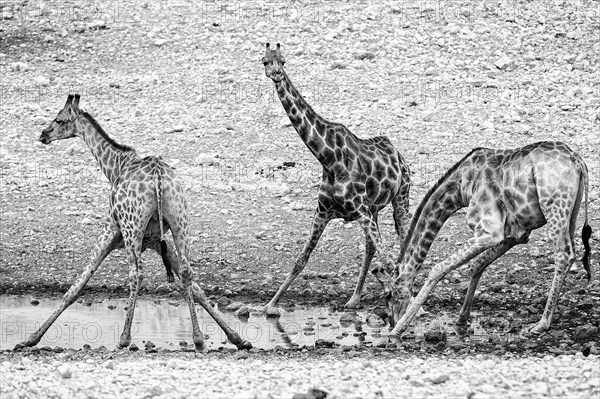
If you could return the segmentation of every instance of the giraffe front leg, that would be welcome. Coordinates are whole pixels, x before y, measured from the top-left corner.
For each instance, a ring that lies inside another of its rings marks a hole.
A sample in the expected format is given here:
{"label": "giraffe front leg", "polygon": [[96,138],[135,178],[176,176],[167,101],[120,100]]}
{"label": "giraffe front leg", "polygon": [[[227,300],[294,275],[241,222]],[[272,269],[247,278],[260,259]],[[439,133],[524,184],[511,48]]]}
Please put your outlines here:
{"label": "giraffe front leg", "polygon": [[123,331],[120,337],[118,347],[121,348],[129,346],[131,342],[131,328],[136,304],[143,277],[141,270],[141,250],[136,251],[132,246],[127,246],[127,243],[126,246],[129,252],[128,260],[130,264],[129,280],[130,286],[130,296],[128,301],[128,305]]}
{"label": "giraffe front leg", "polygon": [[418,309],[422,306],[433,289],[441,279],[450,272],[463,265],[489,248],[499,243],[487,236],[474,237],[467,241],[463,247],[455,252],[443,262],[436,265],[432,268],[427,279],[415,299],[409,304],[404,313],[390,333],[390,335],[395,335],[400,336],[412,321],[417,313]]}
{"label": "giraffe front leg", "polygon": [[43,336],[64,310],[74,303],[83,288],[106,257],[111,251],[117,247],[121,239],[121,235],[117,227],[109,222],[105,226],[100,236],[89,263],[77,282],[70,287],[63,297],[59,306],[50,316],[37,331],[30,335],[27,340],[17,345],[17,347],[25,347],[37,345]]}
{"label": "giraffe front leg", "polygon": [[325,228],[331,219],[330,215],[324,212],[318,210],[314,218],[309,239],[304,248],[302,253],[296,261],[295,265],[279,288],[276,294],[271,300],[263,309],[267,316],[279,316],[280,312],[276,307],[281,297],[287,290],[291,284],[297,277],[301,273],[309,259],[310,255],[316,246]]}

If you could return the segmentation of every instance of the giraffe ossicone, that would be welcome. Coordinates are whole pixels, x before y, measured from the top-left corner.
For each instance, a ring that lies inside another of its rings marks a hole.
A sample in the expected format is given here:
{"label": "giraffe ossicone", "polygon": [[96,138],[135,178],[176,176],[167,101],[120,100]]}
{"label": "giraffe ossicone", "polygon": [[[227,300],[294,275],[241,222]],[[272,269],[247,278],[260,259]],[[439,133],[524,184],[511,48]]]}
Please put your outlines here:
{"label": "giraffe ossicone", "polygon": [[[39,329],[17,347],[36,345],[62,312],[74,302],[94,273],[109,253],[118,248],[124,248],[128,254],[130,293],[124,327],[119,342],[119,347],[129,346],[131,339],[131,329],[135,307],[143,277],[142,273],[141,254],[149,247],[160,254],[167,269],[167,275],[175,273],[182,282],[184,295],[190,311],[192,326],[192,338],[197,350],[204,350],[204,338],[199,326],[194,300],[198,302],[215,320],[225,332],[229,340],[239,348],[250,348],[251,344],[240,337],[209,304],[201,289],[193,280],[193,274],[189,260],[189,234],[187,200],[183,189],[176,177],[174,169],[155,156],[140,158],[133,148],[119,144],[109,137],[91,115],[79,108],[80,95],[69,95],[63,108],[40,136],[39,141],[46,145],[56,140],[80,137],[85,141],[111,185],[109,214],[90,261],[77,282],[72,285],[62,299],[58,307],[42,325]],[[163,239],[164,231],[172,232],[174,246]]]}
{"label": "giraffe ossicone", "polygon": [[277,305],[280,298],[304,268],[323,231],[330,220],[338,217],[348,221],[358,221],[363,229],[366,239],[365,255],[354,293],[345,306],[352,307],[358,306],[371,261],[377,251],[386,267],[392,268],[394,262],[382,245],[378,225],[378,214],[388,203],[392,205],[396,231],[402,243],[406,231],[408,220],[410,178],[408,164],[385,135],[361,140],[342,124],[330,122],[316,113],[290,81],[284,69],[285,60],[278,42],[275,50],[267,43],[263,61],[266,76],[274,82],[278,96],[292,124],[303,142],[322,165],[323,171],[317,206],[309,239],[291,271],[265,309],[268,315],[278,315]]}
{"label": "giraffe ossicone", "polygon": [[[413,217],[398,261],[392,273],[379,269],[372,271],[384,288],[388,316],[393,335],[399,335],[405,330],[436,285],[450,272],[470,262],[471,281],[457,322],[464,325],[470,316],[474,294],[481,275],[490,264],[516,245],[526,243],[532,231],[546,225],[555,241],[555,274],[541,320],[530,331],[537,333],[549,328],[567,272],[575,261],[574,236],[577,216],[583,197],[585,218],[582,233],[584,252],[582,260],[589,281],[594,281],[594,270],[590,262],[590,250],[589,241],[592,231],[588,223],[588,169],[582,157],[563,143],[546,141],[531,144],[520,148],[506,150],[482,148],[475,148],[453,166],[435,183],[422,200]],[[459,209],[467,206],[466,221],[475,234],[458,249],[431,269],[428,277],[416,297],[412,300],[414,281],[437,234],[449,216]]]}

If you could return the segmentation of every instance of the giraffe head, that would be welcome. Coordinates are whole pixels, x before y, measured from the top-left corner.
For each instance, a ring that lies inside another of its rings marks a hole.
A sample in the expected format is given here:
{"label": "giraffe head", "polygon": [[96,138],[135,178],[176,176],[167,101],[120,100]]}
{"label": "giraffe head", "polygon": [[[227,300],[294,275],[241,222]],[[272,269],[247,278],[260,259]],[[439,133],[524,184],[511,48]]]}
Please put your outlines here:
{"label": "giraffe head", "polygon": [[46,129],[44,129],[39,139],[40,142],[44,144],[50,144],[52,141],[71,138],[76,136],[77,131],[75,122],[78,118],[80,113],[79,104],[80,95],[78,94],[73,95],[69,94],[66,102],[62,110],[58,114],[57,116]]}
{"label": "giraffe head", "polygon": [[276,83],[281,82],[284,78],[284,71],[283,67],[285,63],[285,60],[280,51],[280,45],[278,42],[275,50],[271,50],[269,42],[266,45],[266,51],[265,56],[261,59],[265,67],[265,73],[267,77],[271,79]]}
{"label": "giraffe head", "polygon": [[373,275],[375,276],[382,286],[384,291],[383,297],[386,303],[386,312],[392,329],[404,314],[410,302],[410,295],[404,295],[402,291],[398,287],[394,278],[387,270],[381,267],[379,267],[372,270]]}

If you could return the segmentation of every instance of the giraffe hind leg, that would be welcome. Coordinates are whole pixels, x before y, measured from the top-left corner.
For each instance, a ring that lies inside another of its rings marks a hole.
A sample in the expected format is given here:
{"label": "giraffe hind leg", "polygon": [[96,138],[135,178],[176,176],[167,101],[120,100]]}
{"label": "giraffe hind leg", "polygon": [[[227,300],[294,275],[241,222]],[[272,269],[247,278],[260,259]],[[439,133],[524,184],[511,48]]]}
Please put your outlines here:
{"label": "giraffe hind leg", "polygon": [[556,237],[555,246],[555,271],[552,283],[541,320],[530,329],[530,332],[536,334],[548,329],[550,325],[568,272],[576,259],[574,247],[573,232],[569,225],[569,221],[565,218],[564,219],[557,210],[550,219],[548,225],[551,234]]}
{"label": "giraffe hind leg", "polygon": [[202,332],[200,329],[197,313],[195,307],[193,290],[192,286],[193,280],[193,272],[188,257],[189,248],[188,247],[187,238],[184,229],[172,229],[175,246],[179,255],[179,267],[178,274],[183,286],[183,293],[189,308],[192,326],[192,337],[196,350],[200,351],[204,349],[204,340]]}
{"label": "giraffe hind leg", "polygon": [[471,266],[471,275],[470,284],[457,320],[457,325],[465,325],[470,317],[474,295],[481,276],[487,267],[497,259],[518,243],[513,240],[506,240],[494,247],[487,250],[477,257],[474,260]]}
{"label": "giraffe hind leg", "polygon": [[360,301],[363,288],[365,282],[369,267],[374,256],[376,251],[375,246],[369,235],[365,234],[366,238],[365,253],[365,257],[363,261],[363,264],[360,270],[358,281],[354,292],[352,296],[349,301],[345,305],[345,307],[350,308],[357,307]]}
{"label": "giraffe hind leg", "polygon": [[141,243],[137,245],[131,242],[125,243],[128,254],[128,261],[130,265],[129,278],[130,290],[130,294],[127,307],[127,311],[122,334],[121,334],[118,346],[122,348],[128,346],[131,342],[131,330],[134,313],[143,277],[141,266]]}
{"label": "giraffe hind leg", "polygon": [[395,227],[396,232],[400,239],[401,244],[406,237],[410,222],[409,203],[409,198],[408,187],[405,188],[407,189],[401,188],[398,194],[392,199],[393,215]]}
{"label": "giraffe hind leg", "polygon": [[[187,212],[187,205],[185,199],[182,195],[177,194],[175,190],[171,190],[176,194],[167,195],[163,199],[163,216],[167,221],[173,236],[173,240],[178,260],[177,262],[169,262],[171,268],[175,269],[176,273],[181,281],[183,294],[189,308],[192,327],[192,339],[197,351],[202,351],[205,347],[203,334],[200,328],[197,314],[194,302],[193,279],[193,272],[189,260],[189,238]],[[168,248],[165,242],[165,258],[169,259],[168,252]]]}
{"label": "giraffe hind leg", "polygon": [[[249,342],[242,339],[238,333],[237,333],[230,327],[226,323],[219,314],[209,303],[199,285],[192,280],[191,285],[194,301],[202,306],[207,312],[217,323],[225,333],[229,341],[235,345],[240,349],[248,349],[253,347]],[[166,257],[169,259],[173,272],[181,281],[182,279],[180,272],[179,261],[175,249],[168,240],[166,243],[167,247]],[[187,291],[183,296],[187,295]]]}

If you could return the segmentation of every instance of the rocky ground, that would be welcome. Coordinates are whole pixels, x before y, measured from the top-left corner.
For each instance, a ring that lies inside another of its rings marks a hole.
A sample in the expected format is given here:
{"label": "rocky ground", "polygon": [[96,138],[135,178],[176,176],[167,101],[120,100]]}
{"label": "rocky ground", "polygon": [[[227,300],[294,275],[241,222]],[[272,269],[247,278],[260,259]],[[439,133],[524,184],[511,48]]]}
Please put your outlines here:
{"label": "rocky ground", "polygon": [[499,357],[487,355],[455,356],[451,357],[441,354],[402,354],[386,351],[349,350],[344,352],[313,348],[284,354],[254,351],[247,353],[212,352],[208,354],[179,353],[169,354],[75,352],[69,351],[58,354],[44,352],[27,356],[0,354],[0,385],[3,398],[34,397],[92,397],[177,398],[192,397],[209,398],[295,398],[299,399],[328,398],[410,398],[418,397],[477,398],[513,397],[518,398],[555,397],[575,398],[596,397],[600,392],[600,373],[597,356],[568,355],[512,356]]}
{"label": "rocky ground", "polygon": [[[600,220],[600,134],[599,7],[597,1],[516,1],[445,3],[415,2],[316,2],[233,5],[179,1],[60,2],[36,3],[25,1],[0,3],[0,90],[0,217],[0,293],[45,297],[63,294],[85,265],[107,211],[109,187],[88,150],[77,139],[43,146],[35,140],[56,114],[70,91],[82,93],[82,104],[117,141],[135,146],[142,155],[157,154],[176,168],[191,201],[193,260],[196,276],[213,300],[223,297],[258,304],[267,302],[304,245],[316,199],[321,168],[294,132],[259,61],[266,42],[281,42],[288,75],[321,116],[344,123],[360,138],[386,134],[409,162],[412,173],[411,209],[444,171],[473,147],[515,147],[541,140],[563,140],[584,157],[590,170],[590,223],[595,230],[591,240],[593,265],[599,266]],[[551,332],[541,338],[510,343],[502,341],[453,350],[451,357],[473,352],[510,353],[525,357],[494,358],[496,363],[532,371],[575,362],[564,375],[579,375],[577,352],[597,353],[600,292],[585,288],[585,277],[578,264],[567,280]],[[507,313],[513,311],[520,323],[538,320],[554,273],[551,240],[541,229],[533,233],[529,244],[514,249],[490,267],[482,279],[475,306],[497,330],[510,331],[516,323]],[[342,305],[352,293],[365,246],[359,226],[336,221],[328,227],[306,270],[284,298],[284,305]],[[127,267],[124,253],[113,253],[95,275],[81,301],[127,296]],[[21,380],[18,373],[53,370],[52,362],[68,362],[76,371],[71,382],[79,378],[79,364],[52,354],[47,361],[21,362],[22,354],[3,353],[2,389]],[[429,312],[456,312],[466,289],[467,273],[461,270],[442,282],[425,306]],[[449,220],[431,249],[424,269],[445,257],[470,235],[460,212]],[[156,254],[144,256],[144,296],[175,296]],[[379,215],[383,238],[390,252],[398,251],[389,208]],[[239,361],[240,371],[258,361],[280,365],[297,354],[266,354]],[[318,368],[343,370],[338,363],[310,356],[311,372],[326,380]],[[378,284],[369,277],[365,307],[380,306]],[[401,373],[381,380],[385,396],[400,396],[404,390],[386,391]],[[126,360],[151,369],[169,367],[136,357]],[[461,360],[466,374],[477,374],[477,358]],[[391,372],[370,352],[375,376]],[[121,365],[109,372],[93,354],[94,363],[87,368],[113,375]],[[410,344],[391,357],[401,357],[404,350],[422,351],[421,343]],[[237,364],[212,353],[209,364]],[[532,353],[563,354],[556,358],[528,359]],[[426,370],[415,362],[422,358],[407,358],[409,370]],[[306,391],[308,377],[293,388]],[[195,359],[191,369],[207,367]],[[355,362],[354,357],[343,355],[344,362]]]}

